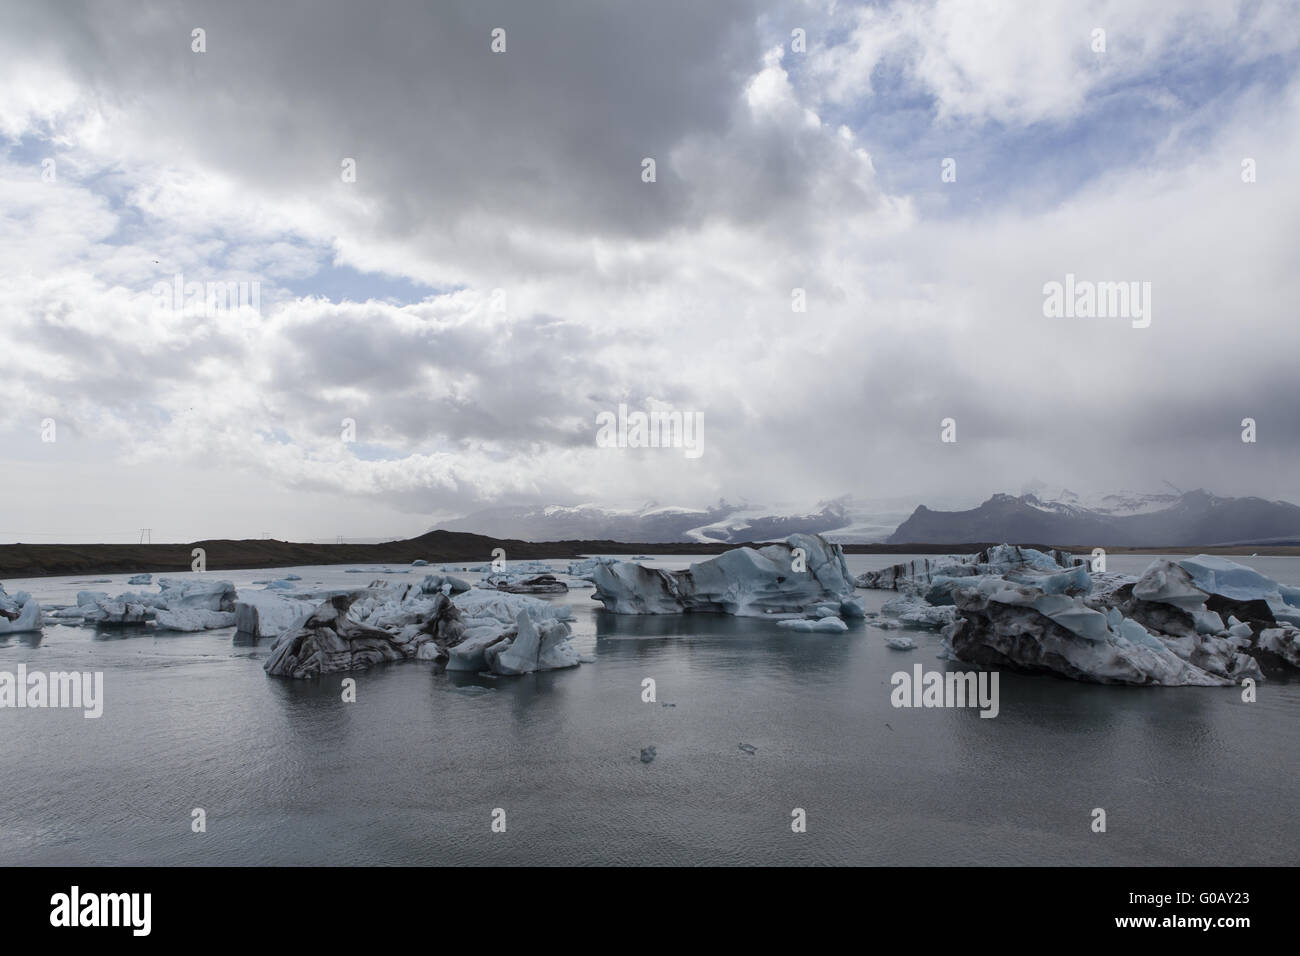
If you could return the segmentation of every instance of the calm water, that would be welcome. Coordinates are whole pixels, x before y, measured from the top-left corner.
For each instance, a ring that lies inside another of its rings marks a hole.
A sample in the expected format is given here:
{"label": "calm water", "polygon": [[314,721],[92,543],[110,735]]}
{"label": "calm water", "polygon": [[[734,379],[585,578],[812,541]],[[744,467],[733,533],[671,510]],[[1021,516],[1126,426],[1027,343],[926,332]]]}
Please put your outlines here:
{"label": "calm water", "polygon": [[[1300,856],[1295,775],[1300,759],[1300,683],[1264,683],[1257,704],[1243,704],[1238,690],[1109,688],[1002,673],[999,717],[981,720],[975,710],[892,709],[889,677],[916,664],[943,671],[936,635],[915,631],[916,651],[890,651],[883,631],[863,624],[839,635],[791,634],[769,622],[712,617],[628,618],[598,611],[587,589],[557,599],[576,608],[575,642],[593,661],[573,670],[512,678],[435,674],[429,664],[410,662],[357,673],[358,702],[340,701],[342,674],[304,683],[266,677],[261,665],[270,645],[233,646],[231,629],[188,635],[47,626],[41,639],[0,639],[0,669],[101,670],[105,675],[105,716],[93,721],[72,710],[0,710],[0,864],[389,864],[492,863],[581,864],[1294,864]],[[77,590],[127,591],[124,575],[91,585],[88,577],[4,581],[8,593],[29,589],[44,603],[70,603]],[[374,574],[344,574],[344,567],[213,573],[240,585],[297,572],[305,585],[365,585]],[[1240,559],[1279,580],[1300,585],[1300,560],[1288,558]],[[1110,570],[1141,571],[1150,557],[1110,556]],[[855,572],[895,563],[896,556],[851,556]],[[1093,807],[1107,810],[1108,833],[1089,831]],[[641,681],[656,680],[659,704],[641,702]],[[207,810],[207,833],[190,832],[194,807]],[[807,833],[789,828],[794,807],[807,810]],[[490,832],[493,808],[506,810],[506,833]],[[659,756],[643,765],[638,752],[651,744]],[[863,591],[875,608],[890,595]]]}

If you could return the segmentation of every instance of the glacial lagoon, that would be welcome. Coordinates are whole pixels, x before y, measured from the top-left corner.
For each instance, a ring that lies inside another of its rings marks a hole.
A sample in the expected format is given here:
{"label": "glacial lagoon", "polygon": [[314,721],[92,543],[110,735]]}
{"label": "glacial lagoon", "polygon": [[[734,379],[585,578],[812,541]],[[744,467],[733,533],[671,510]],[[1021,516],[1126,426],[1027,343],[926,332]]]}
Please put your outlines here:
{"label": "glacial lagoon", "polygon": [[[575,669],[499,678],[442,672],[419,660],[304,681],[270,678],[262,669],[271,641],[236,645],[232,628],[187,634],[46,624],[42,633],[0,639],[0,669],[103,671],[104,716],[86,720],[78,710],[0,710],[0,775],[8,786],[0,812],[0,864],[614,864],[1293,864],[1300,857],[1293,761],[1300,748],[1300,682],[1264,681],[1253,704],[1242,702],[1240,689],[1108,687],[1001,672],[999,716],[982,720],[977,709],[896,709],[890,699],[893,672],[958,667],[941,660],[938,633],[908,630],[916,649],[890,650],[884,640],[901,634],[858,621],[844,634],[795,633],[768,621],[707,615],[626,617],[600,611],[588,588],[546,598],[575,608],[574,641],[587,662]],[[303,586],[349,587],[421,574],[430,569],[317,567],[208,573],[238,586],[297,573]],[[77,590],[127,591],[126,576],[93,575],[4,581],[10,594],[28,589],[44,604],[71,603]],[[1300,558],[1237,558],[1282,583],[1300,585]],[[848,556],[854,574],[907,559],[906,555]],[[1111,555],[1109,569],[1138,574],[1151,556]],[[356,703],[342,702],[343,678],[356,678]],[[877,609],[891,594],[860,590],[869,608]],[[1107,832],[1092,832],[1093,809],[1106,809]],[[655,557],[659,567],[685,567],[690,558]],[[806,832],[791,831],[796,807],[806,812]],[[192,831],[194,809],[203,809],[207,832]],[[655,680],[656,701],[642,700],[646,678]],[[493,832],[494,810],[504,810],[505,832]]]}

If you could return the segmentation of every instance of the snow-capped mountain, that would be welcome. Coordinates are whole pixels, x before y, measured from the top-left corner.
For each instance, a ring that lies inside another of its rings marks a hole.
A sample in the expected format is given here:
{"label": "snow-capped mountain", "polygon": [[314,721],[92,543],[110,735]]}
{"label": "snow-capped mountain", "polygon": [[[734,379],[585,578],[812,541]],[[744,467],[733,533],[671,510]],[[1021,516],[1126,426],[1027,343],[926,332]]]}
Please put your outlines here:
{"label": "snow-capped mountain", "polygon": [[501,507],[483,510],[439,525],[442,529],[533,541],[579,540],[606,540],[647,543],[694,542],[734,542],[772,540],[797,532],[820,533],[839,542],[883,541],[910,510],[896,503],[880,507],[865,506],[847,499],[816,503],[811,509],[720,502],[708,508],[666,507],[653,502],[639,509],[621,510],[590,505]]}
{"label": "snow-capped mountain", "polygon": [[1196,546],[1274,542],[1300,538],[1300,506],[1253,497],[1221,497],[1200,489],[1185,493],[1111,494],[1089,503],[1067,491],[1046,499],[1034,494],[996,494],[976,508],[963,511],[934,511],[922,505],[887,539],[890,544],[961,544],[981,542],[1033,543],[1066,546]]}
{"label": "snow-capped mountain", "polygon": [[1047,511],[1066,514],[1084,511],[1096,514],[1118,517],[1156,512],[1172,507],[1182,497],[1183,492],[1166,482],[1167,489],[1153,492],[1122,491],[1085,497],[1067,489],[1048,491],[1037,481],[1024,488],[1021,497],[1034,498],[1037,507]]}
{"label": "snow-capped mountain", "polygon": [[475,533],[493,537],[530,541],[601,540],[654,543],[692,540],[688,534],[694,528],[720,520],[734,509],[721,501],[717,507],[702,509],[650,504],[631,510],[610,509],[593,505],[505,506],[486,509],[440,524],[443,530]]}

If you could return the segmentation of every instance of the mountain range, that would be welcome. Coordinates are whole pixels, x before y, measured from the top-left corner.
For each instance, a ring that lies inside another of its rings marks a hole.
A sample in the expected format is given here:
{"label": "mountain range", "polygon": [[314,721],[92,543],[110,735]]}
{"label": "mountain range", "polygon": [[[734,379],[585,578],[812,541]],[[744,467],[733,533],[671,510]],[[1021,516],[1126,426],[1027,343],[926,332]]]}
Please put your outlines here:
{"label": "mountain range", "polygon": [[[853,517],[842,502],[822,503],[817,510],[806,513],[788,513],[721,502],[704,510],[651,504],[635,510],[616,510],[589,505],[501,507],[483,510],[439,525],[444,530],[516,538],[527,541],[604,540],[647,543],[695,542],[702,543],[726,543],[780,538],[796,532],[828,533],[853,526]],[[881,540],[889,531],[879,527],[873,540]]]}
{"label": "mountain range", "polygon": [[1086,499],[1070,491],[994,495],[975,508],[947,511],[893,500],[863,500],[846,497],[818,503],[811,509],[720,502],[705,508],[665,506],[652,502],[640,508],[621,510],[589,505],[512,506],[487,509],[438,525],[443,530],[530,541],[602,540],[654,544],[685,542],[705,544],[771,540],[797,532],[815,532],[841,544],[964,544],[986,542],[1040,543],[1067,546],[1138,547],[1300,543],[1300,506],[1256,497],[1221,497],[1201,489],[1184,493],[1171,486],[1156,492],[1119,492]]}
{"label": "mountain range", "polygon": [[889,544],[927,543],[932,544],[983,542],[1038,542],[1064,546],[1091,546],[1140,547],[1300,543],[1300,506],[1256,497],[1220,497],[1202,489],[1178,494],[1108,496],[1090,507],[1069,493],[1047,500],[1034,495],[995,494],[973,510],[937,512],[922,505],[887,539]]}

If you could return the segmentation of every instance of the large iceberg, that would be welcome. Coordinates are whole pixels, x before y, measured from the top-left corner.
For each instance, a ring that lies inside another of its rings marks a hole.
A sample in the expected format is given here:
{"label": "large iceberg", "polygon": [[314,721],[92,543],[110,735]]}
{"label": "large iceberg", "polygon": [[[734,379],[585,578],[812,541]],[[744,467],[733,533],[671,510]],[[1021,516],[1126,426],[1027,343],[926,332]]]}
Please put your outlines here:
{"label": "large iceberg", "polygon": [[[535,598],[498,591],[470,590],[452,591],[451,585],[430,575],[420,584],[333,595],[279,635],[264,668],[275,676],[303,677],[362,668],[384,661],[415,659],[443,662],[448,670],[483,671],[512,675],[577,666],[580,658],[571,641],[571,610],[566,606],[555,606]],[[266,604],[256,609],[262,623],[267,620]]]}
{"label": "large iceberg", "polygon": [[761,548],[738,548],[680,571],[668,571],[610,558],[595,558],[586,577],[596,586],[594,597],[609,611],[621,614],[678,614],[688,612],[707,612],[746,616],[773,614],[801,614],[814,605],[852,601],[854,585],[841,547],[812,534],[797,534]]}
{"label": "large iceberg", "polygon": [[953,620],[942,629],[954,659],[987,666],[999,666],[1101,683],[1178,686],[1222,686],[1300,668],[1300,589],[1279,584],[1250,568],[1222,558],[1201,555],[1176,561],[1154,560],[1140,577],[1090,572],[1085,560],[1063,552],[1044,552],[1004,545],[973,555],[917,560],[861,576],[858,584],[903,592],[881,609],[886,614],[914,625],[943,623],[938,611],[948,610]]}
{"label": "large iceberg", "polygon": [[[955,590],[956,606],[961,616],[946,633],[954,658],[978,665],[1050,673],[1069,678],[1102,683],[1217,686],[1232,683],[1231,675],[1216,676],[1184,659],[1138,623],[1114,610],[1110,615],[1085,606],[1079,597],[1047,593],[1036,587],[1010,582],[995,587],[991,582],[980,587]],[[1259,676],[1250,659],[1233,660],[1242,675]]]}
{"label": "large iceberg", "polygon": [[420,656],[421,648],[458,624],[445,595],[438,595],[437,606],[416,631],[395,633],[352,620],[348,615],[353,600],[347,595],[337,595],[322,603],[297,626],[287,631],[277,639],[264,665],[265,670],[271,675],[301,678],[365,668],[382,661],[393,661]]}

